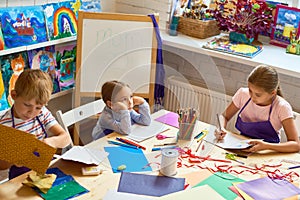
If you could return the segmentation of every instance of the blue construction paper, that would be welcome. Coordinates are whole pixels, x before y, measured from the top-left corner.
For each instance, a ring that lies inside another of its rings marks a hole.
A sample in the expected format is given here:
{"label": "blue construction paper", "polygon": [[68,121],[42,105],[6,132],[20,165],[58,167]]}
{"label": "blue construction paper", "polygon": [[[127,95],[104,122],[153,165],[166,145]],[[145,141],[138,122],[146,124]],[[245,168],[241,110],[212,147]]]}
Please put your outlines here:
{"label": "blue construction paper", "polygon": [[254,199],[271,200],[283,199],[294,196],[300,194],[300,189],[288,181],[283,179],[272,179],[268,177],[263,177],[265,178],[261,178],[253,180],[238,184],[237,187],[246,193]]}
{"label": "blue construction paper", "polygon": [[155,196],[161,196],[172,193],[184,190],[185,179],[183,178],[176,178],[163,176],[159,176],[142,174],[132,173],[122,172],[118,188],[118,192],[122,192],[138,194],[144,195]]}
{"label": "blue construction paper", "polygon": [[152,171],[152,169],[150,166],[146,166],[148,165],[148,161],[145,156],[142,150],[138,148],[138,149],[131,148],[125,147],[119,146],[121,147],[104,147],[104,150],[109,153],[108,158],[113,171],[115,173],[122,172],[117,170],[117,168],[121,165],[125,165],[126,167],[125,172],[133,172],[148,171]]}

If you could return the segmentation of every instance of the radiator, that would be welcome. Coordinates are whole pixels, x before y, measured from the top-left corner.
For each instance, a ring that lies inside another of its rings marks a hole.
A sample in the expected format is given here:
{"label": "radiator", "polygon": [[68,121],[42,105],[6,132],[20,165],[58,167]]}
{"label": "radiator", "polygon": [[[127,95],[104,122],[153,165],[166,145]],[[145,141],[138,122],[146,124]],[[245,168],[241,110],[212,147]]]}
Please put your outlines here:
{"label": "radiator", "polygon": [[[198,115],[198,119],[204,122],[211,124],[217,125],[217,121],[216,114],[224,111],[231,101],[232,97],[219,92],[209,90],[205,88],[198,86],[190,84],[186,81],[176,76],[172,76],[167,79],[165,87],[166,87],[166,92],[164,105],[165,109],[175,112],[179,108],[196,108]],[[236,132],[234,125],[236,120],[236,116],[232,119],[231,119],[227,126],[228,130]]]}

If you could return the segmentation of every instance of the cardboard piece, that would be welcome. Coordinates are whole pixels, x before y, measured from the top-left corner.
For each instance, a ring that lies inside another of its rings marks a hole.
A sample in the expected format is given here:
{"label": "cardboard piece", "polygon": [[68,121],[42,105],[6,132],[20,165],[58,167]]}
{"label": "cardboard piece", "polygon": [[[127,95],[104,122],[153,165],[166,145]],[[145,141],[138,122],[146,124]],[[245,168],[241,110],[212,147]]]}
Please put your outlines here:
{"label": "cardboard piece", "polygon": [[4,160],[13,164],[27,167],[39,173],[45,174],[46,171],[56,151],[56,149],[50,146],[39,140],[33,135],[23,131],[10,127],[5,126],[0,124],[0,160]]}

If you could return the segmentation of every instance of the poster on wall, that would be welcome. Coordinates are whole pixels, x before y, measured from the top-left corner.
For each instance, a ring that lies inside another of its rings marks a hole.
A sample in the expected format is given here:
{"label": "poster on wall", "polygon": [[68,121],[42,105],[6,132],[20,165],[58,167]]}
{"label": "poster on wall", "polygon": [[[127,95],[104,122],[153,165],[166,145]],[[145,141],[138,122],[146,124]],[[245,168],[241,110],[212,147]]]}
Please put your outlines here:
{"label": "poster on wall", "polygon": [[290,40],[299,38],[300,15],[300,9],[283,5],[277,5],[275,14],[274,25],[272,30],[270,44],[271,44],[286,48],[290,43]]}
{"label": "poster on wall", "polygon": [[55,49],[56,55],[55,53],[57,69],[59,79],[59,83],[61,91],[67,90],[73,88],[75,84],[76,61],[76,43],[72,45],[56,46]]}
{"label": "poster on wall", "polygon": [[47,31],[49,40],[54,40],[77,35],[77,19],[76,14],[78,10],[81,7],[77,7],[74,1],[65,1],[67,2],[52,3],[43,5],[45,15]]}
{"label": "poster on wall", "polygon": [[16,53],[3,56],[0,57],[1,70],[5,93],[7,100],[9,106],[12,106],[13,102],[13,100],[10,95],[10,92],[14,87],[16,81],[19,76],[24,70],[29,68],[27,52],[19,52],[21,53]]}
{"label": "poster on wall", "polygon": [[53,90],[52,94],[59,92],[60,92],[59,78],[59,74],[57,71],[56,65],[55,50],[55,46],[46,46],[48,47],[44,47],[27,51],[29,65],[31,69],[40,69],[45,72],[49,73],[50,76],[52,80],[53,86]]}
{"label": "poster on wall", "polygon": [[0,8],[1,27],[5,44],[5,48],[12,48],[16,47],[29,45],[47,41],[47,37],[45,21],[44,14],[42,6],[28,6],[24,7],[12,7]]}

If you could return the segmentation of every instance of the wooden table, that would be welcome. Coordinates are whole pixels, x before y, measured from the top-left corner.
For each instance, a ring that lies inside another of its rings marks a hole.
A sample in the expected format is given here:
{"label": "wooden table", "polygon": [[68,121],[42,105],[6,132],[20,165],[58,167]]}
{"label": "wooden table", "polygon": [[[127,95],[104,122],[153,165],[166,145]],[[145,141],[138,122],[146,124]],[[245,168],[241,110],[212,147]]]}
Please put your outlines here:
{"label": "wooden table", "polygon": [[[83,176],[80,169],[86,164],[58,159],[51,164],[51,167],[59,167],[64,173],[72,175],[79,183],[90,191],[87,193],[75,198],[78,199],[101,199],[109,189],[116,189],[119,183],[120,173],[113,173],[110,167],[108,159],[105,159],[101,164],[105,170],[101,175],[95,176]],[[8,200],[15,199],[41,199],[41,197],[34,191],[30,188],[21,184],[28,175],[24,174],[0,185],[0,199],[4,199]],[[300,155],[297,153],[278,153],[267,151],[253,154],[246,159],[244,158],[238,158],[245,163],[246,166],[253,166],[255,163],[259,165],[277,163],[284,159],[300,161]],[[194,154],[204,156],[208,153],[212,158],[225,159],[225,151],[209,143],[205,142],[205,150],[201,150]],[[103,146],[109,146],[106,139],[113,139],[120,136],[118,133],[113,133],[105,137],[86,145],[86,146],[103,150]],[[150,153],[153,146],[158,140],[154,137],[140,143],[142,145],[147,147],[145,154]],[[178,145],[181,147],[189,147],[193,150],[197,149],[198,143],[195,141],[178,141]],[[178,172],[176,176],[181,177],[190,172],[201,170],[198,168],[190,168],[182,167],[177,170]],[[194,134],[196,134],[205,129],[209,129],[210,125],[199,121],[197,122]],[[266,175],[261,173],[255,175],[244,173],[238,177],[249,180]],[[152,114],[153,120],[169,111],[162,110]],[[291,166],[294,164],[284,163],[279,170],[285,170],[287,166]],[[206,166],[214,168],[214,162],[207,162]],[[170,126],[170,130],[167,132],[172,132],[177,133],[177,129]],[[238,168],[239,163],[232,161],[232,165]],[[153,172],[149,174],[159,175],[158,170]],[[300,174],[300,168],[293,170]],[[298,179],[295,183],[299,183]]]}

